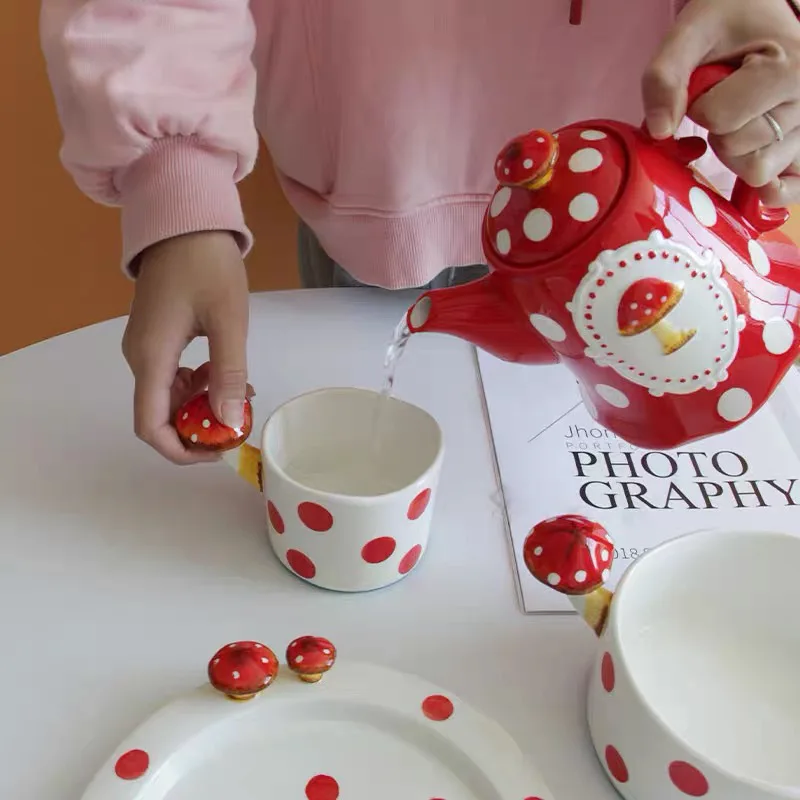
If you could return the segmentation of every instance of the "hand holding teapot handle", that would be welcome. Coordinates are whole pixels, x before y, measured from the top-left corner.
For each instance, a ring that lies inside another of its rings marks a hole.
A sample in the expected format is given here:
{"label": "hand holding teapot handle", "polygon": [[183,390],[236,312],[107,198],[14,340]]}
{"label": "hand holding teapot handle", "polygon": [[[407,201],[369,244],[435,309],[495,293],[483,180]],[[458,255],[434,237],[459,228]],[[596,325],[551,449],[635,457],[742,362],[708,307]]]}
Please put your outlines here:
{"label": "hand holding teapot handle", "polygon": [[[731,201],[742,216],[758,233],[764,233],[780,227],[787,221],[790,215],[787,208],[768,208],[762,204],[756,189],[750,186],[742,179],[737,177],[732,194]],[[735,72],[735,68],[729,65],[717,63],[700,66],[692,74],[689,81],[687,107],[689,108],[704,94]],[[643,129],[648,130],[645,122]]]}

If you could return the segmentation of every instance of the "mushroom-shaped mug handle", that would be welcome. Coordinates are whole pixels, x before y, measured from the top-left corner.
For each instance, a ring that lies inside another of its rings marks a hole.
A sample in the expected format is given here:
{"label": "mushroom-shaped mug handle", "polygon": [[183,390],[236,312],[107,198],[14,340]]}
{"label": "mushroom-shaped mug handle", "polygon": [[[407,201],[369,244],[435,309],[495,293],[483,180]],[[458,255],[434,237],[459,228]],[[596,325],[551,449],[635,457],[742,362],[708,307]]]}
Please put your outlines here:
{"label": "mushroom-shaped mug handle", "polygon": [[534,526],[523,544],[523,555],[526,566],[534,578],[568,597],[575,609],[598,636],[602,634],[606,624],[613,595],[603,584],[608,580],[614,557],[614,544],[603,526],[580,515],[569,514],[547,519]]}
{"label": "mushroom-shaped mug handle", "polygon": [[252,387],[248,383],[247,396],[243,404],[244,422],[242,428],[236,429],[225,425],[216,419],[211,409],[208,391],[198,393],[176,410],[173,423],[179,438],[185,447],[219,453],[223,461],[233,468],[239,476],[263,492],[263,469],[260,449],[246,443],[252,429],[253,417],[251,398],[254,394]]}
{"label": "mushroom-shaped mug handle", "polygon": [[[757,190],[745,183],[742,179],[737,177],[732,194],[731,202],[750,226],[760,234],[779,228],[787,221],[790,215],[787,208],[768,208],[761,203]],[[715,63],[700,66],[691,75],[689,83],[687,108],[689,108],[703,95],[735,72],[736,68],[728,64]],[[646,123],[641,127],[649,135]]]}

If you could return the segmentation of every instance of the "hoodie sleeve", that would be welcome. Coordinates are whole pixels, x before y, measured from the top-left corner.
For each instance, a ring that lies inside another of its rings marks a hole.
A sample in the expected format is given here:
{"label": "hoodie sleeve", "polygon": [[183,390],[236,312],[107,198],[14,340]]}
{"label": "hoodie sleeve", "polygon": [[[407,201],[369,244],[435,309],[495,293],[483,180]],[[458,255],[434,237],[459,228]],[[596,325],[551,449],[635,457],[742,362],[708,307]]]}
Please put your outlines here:
{"label": "hoodie sleeve", "polygon": [[230,230],[236,236],[244,255],[252,243],[244,221],[236,183],[252,170],[259,144],[254,123],[255,71],[251,60],[256,31],[246,0],[43,0],[40,24],[41,41],[63,134],[61,160],[81,190],[97,202],[122,208],[123,268],[133,278],[138,255],[153,243],[182,234],[204,230]]}

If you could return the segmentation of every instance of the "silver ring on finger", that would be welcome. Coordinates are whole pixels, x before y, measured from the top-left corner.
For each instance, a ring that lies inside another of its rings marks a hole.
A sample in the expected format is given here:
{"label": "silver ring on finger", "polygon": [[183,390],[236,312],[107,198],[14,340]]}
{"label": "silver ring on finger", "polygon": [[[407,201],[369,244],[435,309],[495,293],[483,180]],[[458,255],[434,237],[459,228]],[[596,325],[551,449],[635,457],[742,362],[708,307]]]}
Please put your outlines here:
{"label": "silver ring on finger", "polygon": [[770,112],[766,112],[762,115],[769,125],[777,142],[782,142],[785,137],[783,130],[781,126]]}

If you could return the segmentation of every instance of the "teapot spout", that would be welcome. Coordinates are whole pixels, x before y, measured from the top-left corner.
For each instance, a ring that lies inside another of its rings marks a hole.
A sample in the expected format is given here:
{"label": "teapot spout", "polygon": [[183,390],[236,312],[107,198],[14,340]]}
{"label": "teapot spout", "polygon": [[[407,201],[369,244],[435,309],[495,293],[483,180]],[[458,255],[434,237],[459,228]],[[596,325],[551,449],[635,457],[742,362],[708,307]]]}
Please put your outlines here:
{"label": "teapot spout", "polygon": [[422,294],[407,313],[406,322],[411,333],[433,332],[456,336],[505,361],[532,364],[557,363],[556,353],[531,325],[528,318],[506,286],[508,279],[499,279],[496,272],[489,275],[476,281],[447,288],[430,290]]}
{"label": "teapot spout", "polygon": [[608,580],[614,557],[614,545],[603,526],[579,515],[569,514],[547,519],[533,527],[523,546],[523,557],[527,568],[535,578],[556,591],[566,595],[579,615],[584,619],[597,636],[601,636],[606,627],[614,594],[603,585]]}
{"label": "teapot spout", "polygon": [[236,449],[226,451],[222,453],[222,460],[234,469],[237,474],[260,491],[263,492],[263,474],[261,453],[259,449],[245,442]]}

